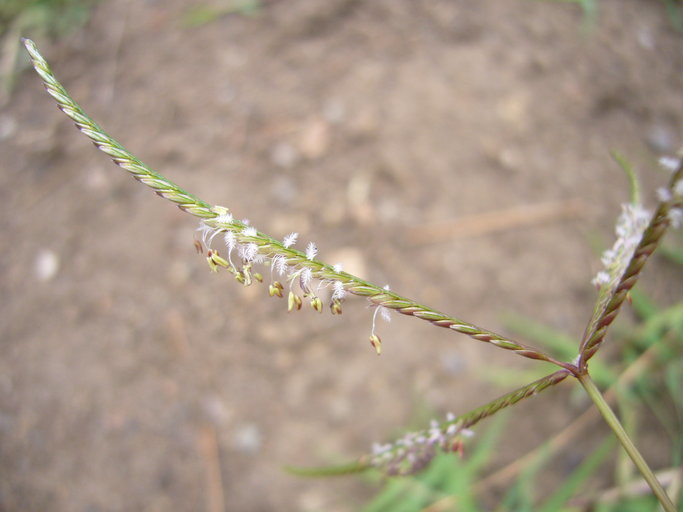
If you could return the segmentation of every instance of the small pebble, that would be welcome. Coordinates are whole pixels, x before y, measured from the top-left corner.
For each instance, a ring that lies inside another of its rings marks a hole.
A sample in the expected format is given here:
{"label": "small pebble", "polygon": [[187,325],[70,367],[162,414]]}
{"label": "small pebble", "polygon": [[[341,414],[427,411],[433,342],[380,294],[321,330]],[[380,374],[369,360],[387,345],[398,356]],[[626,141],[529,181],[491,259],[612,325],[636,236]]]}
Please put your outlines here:
{"label": "small pebble", "polygon": [[637,31],[637,40],[641,47],[651,50],[655,49],[656,44],[655,43],[655,38],[651,30],[642,28]]}
{"label": "small pebble", "polygon": [[14,118],[8,115],[4,114],[0,116],[0,140],[4,140],[9,139],[15,135],[17,128],[17,124]]}
{"label": "small pebble", "polygon": [[290,178],[283,175],[279,175],[272,180],[270,190],[271,196],[282,204],[286,206],[295,202],[299,192],[296,183]]}
{"label": "small pebble", "polygon": [[300,135],[299,146],[300,152],[308,159],[312,160],[320,158],[328,151],[331,141],[331,131],[328,123],[321,119],[310,119],[304,126]]}
{"label": "small pebble", "polygon": [[46,282],[54,278],[58,272],[60,263],[59,258],[56,253],[50,250],[44,249],[37,254],[34,265],[35,274],[38,280]]}
{"label": "small pebble", "polygon": [[262,445],[262,437],[260,429],[255,423],[249,423],[241,426],[234,435],[233,442],[235,448],[243,453],[254,454],[258,452]]}
{"label": "small pebble", "polygon": [[454,352],[446,355],[442,360],[442,365],[445,370],[452,375],[457,376],[461,375],[465,372],[467,367],[467,363],[465,359],[460,355]]}
{"label": "small pebble", "polygon": [[345,119],[347,114],[346,107],[342,101],[331,99],[324,104],[323,111],[323,116],[329,123],[334,124],[342,123]]}
{"label": "small pebble", "polygon": [[218,395],[211,395],[205,397],[202,404],[204,410],[207,415],[217,426],[225,426],[232,417],[232,412],[226,406],[223,400]]}
{"label": "small pebble", "polygon": [[271,151],[271,161],[277,166],[283,168],[290,168],[298,161],[298,154],[295,148],[290,144],[286,142],[280,142],[273,147]]}
{"label": "small pebble", "polygon": [[676,144],[675,141],[676,137],[673,131],[668,127],[662,124],[658,124],[651,127],[647,135],[647,142],[651,149],[663,154],[674,153]]}

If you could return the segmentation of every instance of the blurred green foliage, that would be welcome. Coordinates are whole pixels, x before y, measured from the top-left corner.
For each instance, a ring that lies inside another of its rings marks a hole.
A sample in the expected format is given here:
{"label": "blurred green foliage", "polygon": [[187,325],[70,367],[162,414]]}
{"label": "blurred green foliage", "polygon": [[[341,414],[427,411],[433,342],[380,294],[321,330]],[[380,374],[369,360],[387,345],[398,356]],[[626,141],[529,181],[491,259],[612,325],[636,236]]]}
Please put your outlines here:
{"label": "blurred green foliage", "polygon": [[40,35],[58,36],[63,35],[76,28],[80,27],[87,21],[90,9],[99,0],[1,0],[0,5],[0,36],[14,29],[24,36],[29,31],[33,36],[36,32]]}
{"label": "blurred green foliage", "polygon": [[[683,378],[683,301],[663,308],[636,287],[631,293],[632,309],[636,319],[635,324],[617,326],[609,358],[597,357],[591,361],[592,375],[603,389],[612,388],[616,390],[618,409],[629,436],[638,444],[639,432],[657,426],[671,448],[668,466],[677,469],[683,462],[683,395],[679,392]],[[562,478],[561,482],[549,496],[539,483],[540,477],[549,462],[562,456],[548,440],[531,460],[521,464],[518,475],[499,496],[495,511],[533,512],[537,511],[656,512],[660,505],[646,488],[641,492],[629,492],[630,487],[637,486],[639,479],[630,461],[616,445],[612,436],[607,436]],[[439,454],[423,472],[407,477],[373,478],[381,486],[374,498],[363,508],[363,512],[443,512],[447,511],[480,512],[488,509],[481,504],[489,487],[481,485],[486,476],[500,468],[491,467],[500,444],[506,442],[504,417],[493,419],[489,429],[469,443],[464,459],[452,454]],[[507,328],[542,346],[561,359],[575,357],[576,340],[561,332],[519,316],[508,315],[504,320]],[[497,368],[486,376],[508,387],[513,383],[522,383],[537,377],[538,369],[502,371]],[[666,264],[683,265],[683,244],[674,238],[660,254]],[[614,488],[597,492],[591,483],[606,472],[614,475]],[[631,368],[632,378],[620,379]]]}
{"label": "blurred green foliage", "polygon": [[[541,1],[563,3],[572,3],[580,6],[583,12],[583,27],[589,29],[596,25],[598,19],[599,9],[599,0],[538,0]],[[683,32],[683,2],[680,0],[661,0],[665,13],[672,27],[679,32]]]}
{"label": "blurred green foliage", "polygon": [[202,4],[189,7],[185,12],[182,19],[183,24],[188,27],[199,27],[216,21],[226,16],[231,15],[254,16],[260,11],[262,5],[260,0],[234,0],[225,2],[219,5],[204,5]]}
{"label": "blurred green foliage", "polygon": [[18,72],[28,65],[28,61],[20,58],[21,47],[20,37],[28,37],[33,39],[54,38],[63,36],[82,27],[89,19],[90,10],[100,0],[0,0],[0,106],[4,105],[10,98]]}

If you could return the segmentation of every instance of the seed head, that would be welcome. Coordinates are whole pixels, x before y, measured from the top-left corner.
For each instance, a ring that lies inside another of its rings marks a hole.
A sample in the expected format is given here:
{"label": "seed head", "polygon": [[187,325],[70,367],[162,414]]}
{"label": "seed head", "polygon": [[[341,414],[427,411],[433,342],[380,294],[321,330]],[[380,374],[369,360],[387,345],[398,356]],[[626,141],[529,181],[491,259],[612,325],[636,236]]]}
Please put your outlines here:
{"label": "seed head", "polygon": [[408,433],[393,443],[385,444],[373,444],[370,463],[374,466],[385,471],[389,475],[409,475],[421,470],[427,465],[440,450],[447,453],[452,452],[462,454],[465,440],[473,435],[472,431],[462,427],[452,414],[449,414],[445,422],[432,421],[429,428],[420,431]]}
{"label": "seed head", "polygon": [[610,282],[613,277],[619,278],[625,270],[651,218],[651,213],[638,204],[623,204],[622,212],[617,221],[615,231],[617,238],[612,248],[604,252],[601,259],[605,268],[599,272],[591,282],[599,287]]}

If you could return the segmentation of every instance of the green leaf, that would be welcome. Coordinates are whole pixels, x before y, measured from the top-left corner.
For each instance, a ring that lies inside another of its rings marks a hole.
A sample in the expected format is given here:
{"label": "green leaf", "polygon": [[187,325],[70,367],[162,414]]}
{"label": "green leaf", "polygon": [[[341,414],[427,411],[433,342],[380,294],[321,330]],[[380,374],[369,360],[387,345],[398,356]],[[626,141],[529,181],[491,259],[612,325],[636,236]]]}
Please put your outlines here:
{"label": "green leaf", "polygon": [[596,25],[597,19],[597,0],[537,0],[540,1],[562,3],[572,3],[580,5],[583,11],[584,16],[583,25],[584,29],[589,29]]}
{"label": "green leaf", "polygon": [[551,349],[554,355],[561,359],[569,359],[575,357],[577,340],[557,330],[523,316],[514,313],[504,315],[502,320],[506,328],[532,341],[537,344],[540,344]]}
{"label": "green leaf", "polygon": [[205,25],[214,22],[223,17],[234,14],[250,16],[255,14],[261,8],[261,4],[259,0],[236,0],[225,5],[216,7],[207,5],[194,6],[187,9],[182,18],[182,23],[188,27],[196,27]]}
{"label": "green leaf", "polygon": [[670,22],[674,29],[679,32],[683,32],[683,15],[681,12],[681,4],[680,0],[663,0],[666,12]]}
{"label": "green leaf", "polygon": [[656,314],[660,310],[656,303],[638,288],[636,287],[630,291],[631,304],[638,317],[643,320],[647,320]]}
{"label": "green leaf", "polygon": [[664,244],[659,250],[660,255],[670,261],[678,265],[683,265],[683,247],[671,247]]}
{"label": "green leaf", "polygon": [[626,175],[629,181],[631,202],[633,204],[640,204],[640,187],[638,179],[633,167],[625,157],[615,150],[610,151],[611,155]]}
{"label": "green leaf", "polygon": [[565,479],[565,483],[550,496],[537,511],[542,512],[557,512],[568,501],[585,482],[598,471],[601,465],[613,449],[615,444],[614,438],[610,436],[595,450]]}
{"label": "green leaf", "polygon": [[394,478],[389,478],[386,482],[381,492],[367,505],[363,508],[363,512],[383,512],[392,510],[392,507],[399,503],[407,490],[407,484],[405,480]]}
{"label": "green leaf", "polygon": [[534,508],[534,499],[533,492],[534,486],[537,480],[537,474],[551,458],[554,453],[549,443],[545,442],[535,459],[527,466],[507,492],[501,501],[499,509],[507,511],[512,510],[519,512],[533,512]]}

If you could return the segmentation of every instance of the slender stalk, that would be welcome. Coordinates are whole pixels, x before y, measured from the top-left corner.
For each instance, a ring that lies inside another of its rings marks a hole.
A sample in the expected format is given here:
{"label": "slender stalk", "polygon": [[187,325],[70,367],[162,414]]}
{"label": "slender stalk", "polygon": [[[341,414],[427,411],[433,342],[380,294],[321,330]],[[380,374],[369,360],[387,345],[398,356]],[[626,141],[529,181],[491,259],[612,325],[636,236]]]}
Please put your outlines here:
{"label": "slender stalk", "polygon": [[587,373],[582,373],[577,378],[582,385],[625,450],[645,479],[656,497],[666,512],[676,512],[676,508],[650,468],[640,453],[637,449],[603,396]]}

